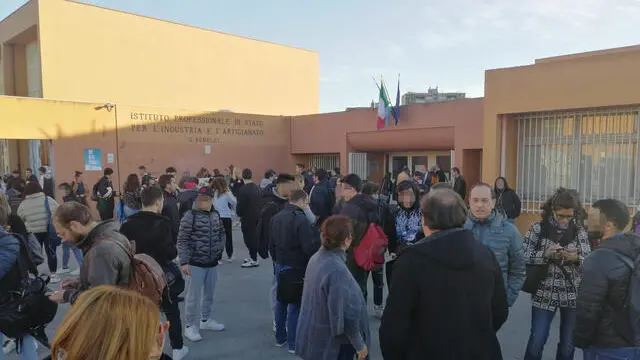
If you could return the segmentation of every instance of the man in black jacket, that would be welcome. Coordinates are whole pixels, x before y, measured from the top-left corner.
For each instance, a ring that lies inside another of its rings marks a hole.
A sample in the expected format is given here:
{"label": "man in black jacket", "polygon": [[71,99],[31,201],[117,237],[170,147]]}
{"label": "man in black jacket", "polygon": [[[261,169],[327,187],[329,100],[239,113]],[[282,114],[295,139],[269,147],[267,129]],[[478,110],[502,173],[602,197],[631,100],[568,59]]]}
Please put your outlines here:
{"label": "man in black jacket", "polygon": [[467,185],[466,181],[462,175],[461,176],[460,169],[457,167],[453,167],[451,171],[451,174],[454,180],[453,188],[456,193],[461,196],[462,199],[465,200],[467,195]]}
{"label": "man in black jacket", "polygon": [[251,268],[259,266],[258,259],[258,246],[256,233],[256,229],[260,213],[260,207],[262,203],[261,190],[252,180],[252,171],[249,169],[244,169],[242,173],[244,184],[239,190],[237,202],[236,212],[241,221],[241,228],[245,244],[249,252],[249,258],[243,261],[242,268]]}
{"label": "man in black jacket", "polygon": [[503,359],[496,333],[507,319],[508,307],[501,271],[492,252],[474,238],[471,232],[463,229],[467,216],[467,207],[460,197],[451,189],[435,189],[424,197],[421,204],[423,219],[423,229],[427,237],[405,251],[399,256],[394,268],[393,280],[380,328],[380,343],[384,360],[437,359],[480,360]]}
{"label": "man in black jacket", "polygon": [[[275,266],[276,288],[290,289],[293,284],[279,284],[281,273],[288,272],[290,276],[283,277],[291,280],[292,275],[296,281],[302,281],[309,259],[318,249],[320,245],[320,237],[319,233],[308,220],[303,209],[308,205],[308,196],[304,190],[294,190],[289,197],[289,202],[282,211],[275,215],[271,221],[270,235],[274,239],[275,255]],[[276,298],[275,314],[276,326],[276,343],[281,346],[288,343],[290,352],[295,351],[295,336],[300,306],[299,302],[286,303]],[[276,291],[280,294],[284,291]]]}
{"label": "man in black jacket", "polygon": [[169,336],[173,352],[173,359],[182,359],[187,355],[189,350],[183,343],[182,326],[179,307],[178,295],[184,291],[185,282],[178,267],[173,261],[177,256],[176,242],[177,238],[177,230],[170,219],[160,214],[164,207],[165,197],[162,190],[157,187],[149,187],[142,190],[142,211],[130,216],[121,226],[120,232],[135,244],[136,253],[149,255],[164,269],[169,285],[162,298],[161,307],[170,323]]}
{"label": "man in black jacket", "polygon": [[[272,310],[275,317],[277,291],[275,273],[276,257],[275,250],[271,236],[271,221],[273,217],[284,208],[288,201],[288,197],[296,185],[294,176],[287,174],[281,174],[277,177],[275,186],[269,186],[263,190],[262,197],[262,204],[256,229],[256,233],[258,241],[258,253],[263,259],[267,259],[271,255],[273,261],[274,273],[270,295]],[[274,329],[275,327],[275,319],[274,321]]]}
{"label": "man in black jacket", "polygon": [[95,198],[97,202],[97,206],[96,206],[102,221],[113,219],[115,206],[115,191],[111,179],[114,173],[113,168],[105,168],[103,172],[104,176],[95,184],[92,190],[92,198]]}
{"label": "man in black jacket", "polygon": [[328,175],[327,171],[323,169],[316,170],[314,181],[315,183],[311,191],[310,198],[310,207],[317,220],[316,225],[321,226],[325,219],[331,216],[332,209],[335,201],[335,190],[331,188],[330,184],[328,180]]}
{"label": "man in black jacket", "polygon": [[623,233],[630,220],[627,206],[618,200],[604,199],[594,203],[589,211],[588,220],[589,237],[602,240],[601,245],[584,260],[583,266],[584,272],[578,289],[574,341],[575,346],[583,349],[585,360],[597,359],[599,355],[609,358],[639,359],[640,349],[634,339],[634,334],[630,327],[631,316],[623,310],[630,287],[630,281],[637,281],[625,261],[632,264],[640,253],[640,237],[634,233]]}
{"label": "man in black jacket", "polygon": [[170,219],[173,225],[173,231],[177,234],[179,228],[180,220],[178,201],[176,196],[177,184],[175,177],[164,174],[166,175],[161,175],[158,182],[159,186],[163,193],[164,197],[164,204],[162,210],[162,215]]}

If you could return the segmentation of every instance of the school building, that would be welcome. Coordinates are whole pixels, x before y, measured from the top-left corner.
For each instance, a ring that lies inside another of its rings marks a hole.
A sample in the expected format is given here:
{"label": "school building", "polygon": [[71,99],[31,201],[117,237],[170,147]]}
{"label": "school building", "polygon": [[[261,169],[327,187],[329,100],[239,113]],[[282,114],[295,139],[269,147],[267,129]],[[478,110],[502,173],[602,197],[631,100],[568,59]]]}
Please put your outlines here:
{"label": "school building", "polygon": [[482,180],[490,183],[503,174],[522,197],[526,213],[522,218],[521,227],[538,216],[537,209],[558,185],[579,189],[586,204],[603,197],[616,197],[635,207],[640,177],[635,173],[640,135],[640,95],[633,90],[640,77],[634,70],[640,59],[640,47],[630,47],[536,60],[532,65],[486,71],[484,98],[401,106],[399,125],[376,130],[376,109],[364,108],[319,115],[319,55],[314,52],[211,31],[66,0],[31,0],[0,23],[0,172],[50,166],[57,182],[70,181],[74,170],[84,170],[88,184],[97,180],[106,166],[114,169],[116,187],[141,164],[158,176],[167,166],[194,173],[201,167],[224,168],[231,164],[252,169],[257,178],[268,168],[292,172],[296,162],[324,168],[340,167],[343,173],[354,172],[374,181],[405,167],[421,171],[437,164],[446,171],[457,165],[470,184]]}

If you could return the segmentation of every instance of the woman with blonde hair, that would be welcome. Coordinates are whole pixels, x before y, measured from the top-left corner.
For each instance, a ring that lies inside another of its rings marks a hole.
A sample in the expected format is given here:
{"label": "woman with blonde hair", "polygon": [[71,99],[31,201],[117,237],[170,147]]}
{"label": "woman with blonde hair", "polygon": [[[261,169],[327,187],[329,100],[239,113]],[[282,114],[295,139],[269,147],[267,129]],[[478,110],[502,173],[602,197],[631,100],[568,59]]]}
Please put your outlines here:
{"label": "woman with blonde hair", "polygon": [[84,292],[69,311],[62,322],[52,343],[51,356],[45,359],[84,360],[166,360],[171,358],[162,353],[165,335],[170,324],[161,322],[160,313],[156,304],[147,298],[133,291],[112,286],[99,286]]}

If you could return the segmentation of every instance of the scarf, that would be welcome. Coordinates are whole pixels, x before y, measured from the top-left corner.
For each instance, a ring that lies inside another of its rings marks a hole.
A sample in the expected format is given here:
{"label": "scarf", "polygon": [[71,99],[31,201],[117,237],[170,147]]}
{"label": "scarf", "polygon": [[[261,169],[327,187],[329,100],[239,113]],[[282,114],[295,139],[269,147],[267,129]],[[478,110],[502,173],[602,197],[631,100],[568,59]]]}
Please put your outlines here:
{"label": "scarf", "polygon": [[574,221],[570,221],[569,223],[565,224],[560,224],[553,216],[549,216],[547,220],[547,224],[548,236],[551,240],[559,244],[564,247],[573,242],[576,234],[576,227]]}

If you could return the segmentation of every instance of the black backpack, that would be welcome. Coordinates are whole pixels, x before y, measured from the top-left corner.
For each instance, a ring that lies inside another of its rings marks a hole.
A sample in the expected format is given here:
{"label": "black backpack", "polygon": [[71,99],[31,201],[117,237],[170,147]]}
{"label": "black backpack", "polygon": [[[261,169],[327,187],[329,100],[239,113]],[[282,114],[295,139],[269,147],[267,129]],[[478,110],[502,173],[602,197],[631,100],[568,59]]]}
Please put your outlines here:
{"label": "black backpack", "polygon": [[97,201],[98,199],[98,190],[100,182],[99,180],[98,182],[96,182],[92,188],[91,199],[93,201]]}
{"label": "black backpack", "polygon": [[49,299],[47,295],[51,290],[47,287],[50,278],[37,276],[37,269],[32,259],[24,238],[16,237],[20,243],[20,254],[16,265],[21,277],[19,289],[0,296],[0,332],[8,337],[20,340],[27,335],[31,335],[44,345],[49,348],[48,340],[44,331],[47,325],[54,319],[57,312],[58,305]]}

